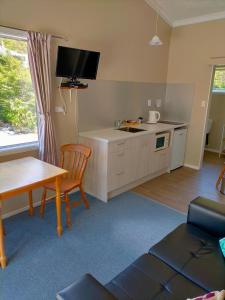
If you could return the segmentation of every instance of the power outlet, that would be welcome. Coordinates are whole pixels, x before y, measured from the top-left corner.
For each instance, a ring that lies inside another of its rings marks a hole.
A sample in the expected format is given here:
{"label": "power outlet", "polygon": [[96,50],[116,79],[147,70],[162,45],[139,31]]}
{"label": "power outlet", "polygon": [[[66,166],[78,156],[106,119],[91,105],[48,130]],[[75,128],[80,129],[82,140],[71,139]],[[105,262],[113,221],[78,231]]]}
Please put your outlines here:
{"label": "power outlet", "polygon": [[151,107],[152,103],[152,100],[150,99],[148,99],[147,102],[148,107]]}
{"label": "power outlet", "polygon": [[162,100],[160,99],[156,99],[156,106],[157,108],[161,107],[162,103]]}
{"label": "power outlet", "polygon": [[55,112],[58,113],[64,113],[65,111],[64,107],[62,106],[55,106]]}

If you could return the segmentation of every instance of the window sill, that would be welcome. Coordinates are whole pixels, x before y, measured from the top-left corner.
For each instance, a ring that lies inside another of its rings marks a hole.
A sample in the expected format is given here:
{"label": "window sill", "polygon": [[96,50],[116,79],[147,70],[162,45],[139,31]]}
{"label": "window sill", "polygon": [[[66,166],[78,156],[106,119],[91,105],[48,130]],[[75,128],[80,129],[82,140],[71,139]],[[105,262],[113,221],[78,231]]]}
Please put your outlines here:
{"label": "window sill", "polygon": [[225,90],[212,90],[212,94],[225,94]]}
{"label": "window sill", "polygon": [[4,156],[14,154],[25,152],[26,152],[34,150],[38,150],[39,146],[39,143],[37,142],[33,142],[31,143],[16,145],[8,146],[1,148],[0,149],[0,156]]}

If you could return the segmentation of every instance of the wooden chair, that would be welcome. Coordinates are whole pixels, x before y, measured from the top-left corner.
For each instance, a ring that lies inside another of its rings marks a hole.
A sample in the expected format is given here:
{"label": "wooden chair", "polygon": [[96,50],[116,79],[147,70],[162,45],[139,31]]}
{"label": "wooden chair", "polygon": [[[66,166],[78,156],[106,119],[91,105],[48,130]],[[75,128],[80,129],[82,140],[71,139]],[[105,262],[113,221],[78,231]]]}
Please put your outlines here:
{"label": "wooden chair", "polygon": [[216,184],[216,188],[219,189],[219,185],[223,178],[225,173],[225,166],[224,166],[221,171],[217,180]]}
{"label": "wooden chair", "polygon": [[[61,191],[64,196],[64,200],[66,205],[66,222],[68,227],[72,226],[71,225],[70,208],[70,204],[69,197],[68,193],[75,188],[79,188],[81,193],[81,201],[76,201],[73,203],[73,207],[79,206],[83,202],[86,208],[89,208],[89,204],[82,186],[82,181],[85,169],[86,169],[87,161],[91,154],[91,150],[89,147],[79,144],[65,144],[67,145],[62,145],[60,149],[61,153],[61,161],[60,166],[70,172],[62,179],[61,186]],[[46,194],[48,189],[55,191],[55,183],[53,182],[45,185],[42,197],[40,213],[42,217],[44,216],[46,200]]]}

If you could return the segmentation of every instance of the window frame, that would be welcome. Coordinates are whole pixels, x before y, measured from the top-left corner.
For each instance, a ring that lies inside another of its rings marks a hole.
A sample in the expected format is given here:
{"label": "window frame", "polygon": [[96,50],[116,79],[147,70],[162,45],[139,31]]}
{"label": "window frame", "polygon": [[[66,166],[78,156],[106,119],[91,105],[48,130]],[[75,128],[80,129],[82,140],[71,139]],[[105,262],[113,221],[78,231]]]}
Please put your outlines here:
{"label": "window frame", "polygon": [[25,152],[34,151],[39,149],[39,141],[35,142],[24,143],[12,145],[0,147],[0,157],[3,156],[20,153]]}
{"label": "window frame", "polygon": [[214,94],[225,94],[225,89],[213,89],[212,92]]}
{"label": "window frame", "polygon": [[[39,148],[39,141],[34,141],[32,142],[22,143],[10,145],[0,146],[0,156],[3,156],[13,154],[31,151],[40,149]],[[0,38],[12,39],[14,40],[23,41],[27,41],[27,32],[22,30],[18,30],[10,28],[0,26]]]}
{"label": "window frame", "polygon": [[[212,94],[225,94],[225,88],[220,88],[222,89],[218,88],[214,88],[212,85]],[[225,72],[225,66],[223,65],[219,66],[218,65],[215,69],[213,84],[214,84],[215,76],[216,71],[221,71],[221,70]]]}

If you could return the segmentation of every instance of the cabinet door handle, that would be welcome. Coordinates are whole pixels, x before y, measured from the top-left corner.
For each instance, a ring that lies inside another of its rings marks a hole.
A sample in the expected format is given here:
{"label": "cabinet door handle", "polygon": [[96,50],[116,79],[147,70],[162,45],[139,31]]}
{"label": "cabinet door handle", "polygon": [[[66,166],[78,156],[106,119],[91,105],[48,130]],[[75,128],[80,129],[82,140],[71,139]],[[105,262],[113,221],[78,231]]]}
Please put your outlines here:
{"label": "cabinet door handle", "polygon": [[125,144],[125,142],[120,142],[122,143],[117,143],[117,147],[118,146]]}

